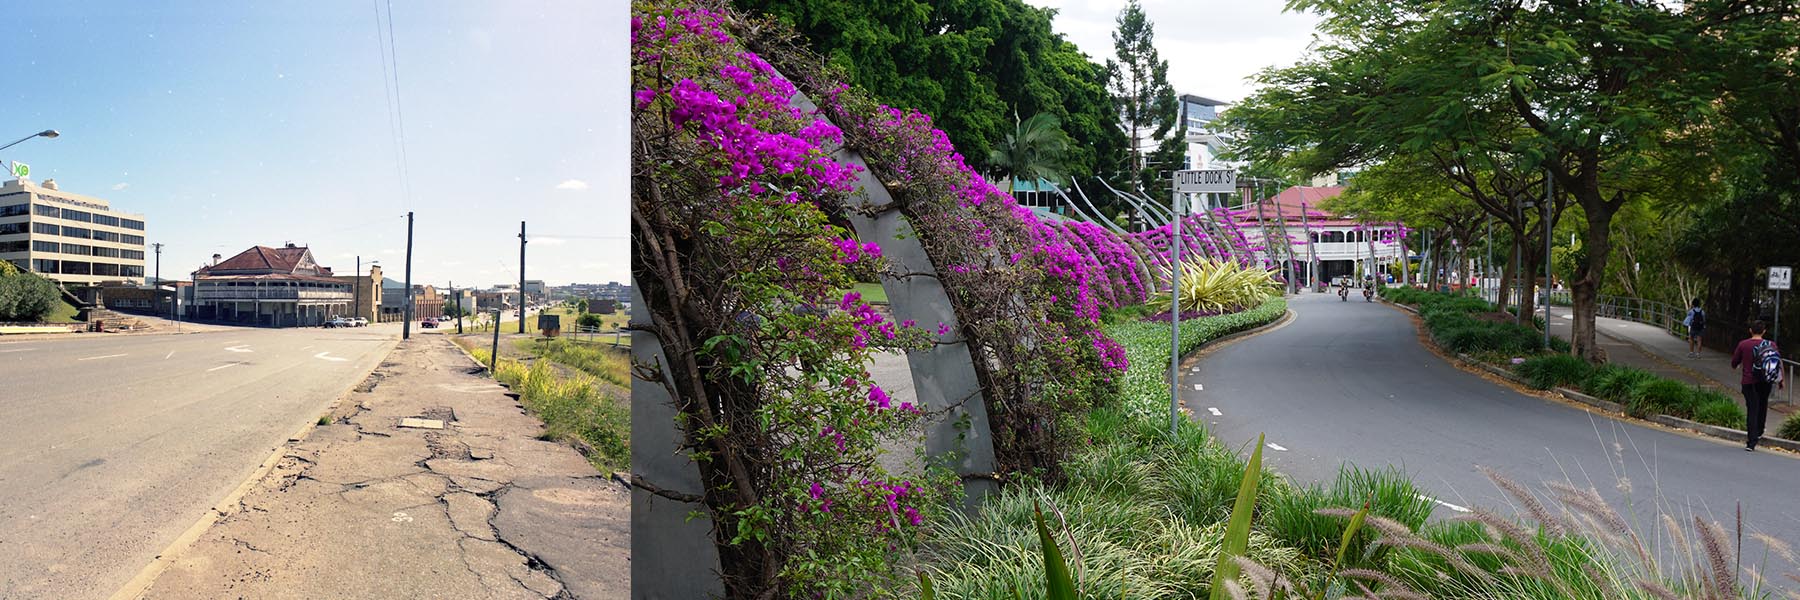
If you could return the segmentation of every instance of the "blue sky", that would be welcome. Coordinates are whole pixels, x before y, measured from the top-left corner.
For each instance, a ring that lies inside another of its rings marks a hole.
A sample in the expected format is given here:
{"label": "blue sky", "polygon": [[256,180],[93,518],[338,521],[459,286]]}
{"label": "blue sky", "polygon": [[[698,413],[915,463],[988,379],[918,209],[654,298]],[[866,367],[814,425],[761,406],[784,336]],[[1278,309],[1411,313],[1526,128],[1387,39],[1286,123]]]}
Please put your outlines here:
{"label": "blue sky", "polygon": [[406,210],[415,211],[414,281],[463,287],[517,281],[519,220],[529,222],[528,276],[555,284],[628,280],[628,4],[623,1],[391,1],[409,196],[403,189],[377,23],[378,7],[384,21],[389,0],[305,3],[194,2],[152,7],[139,2],[23,3],[6,10],[9,34],[0,38],[8,84],[0,92],[0,143],[50,127],[62,132],[60,139],[34,139],[0,153],[0,160],[30,163],[35,181],[55,178],[62,190],[105,198],[117,209],[146,215],[148,242],[164,242],[163,277],[182,278],[217,252],[229,256],[253,245],[307,244],[322,263],[343,274],[354,270],[354,255],[380,262],[391,278],[402,274]]}

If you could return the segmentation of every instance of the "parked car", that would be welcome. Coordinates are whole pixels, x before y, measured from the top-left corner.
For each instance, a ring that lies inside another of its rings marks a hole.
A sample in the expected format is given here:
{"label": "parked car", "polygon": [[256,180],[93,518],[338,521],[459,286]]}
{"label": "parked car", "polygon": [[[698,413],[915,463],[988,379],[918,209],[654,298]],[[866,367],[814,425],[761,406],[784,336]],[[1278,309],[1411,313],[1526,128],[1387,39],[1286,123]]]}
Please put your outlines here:
{"label": "parked car", "polygon": [[353,325],[354,321],[340,317],[334,317],[324,324],[324,327],[331,328],[349,327]]}
{"label": "parked car", "polygon": [[369,322],[366,318],[358,317],[352,319],[354,327],[363,327],[367,326]]}
{"label": "parked car", "polygon": [[421,323],[421,328],[437,328],[437,322],[433,320],[426,320]]}

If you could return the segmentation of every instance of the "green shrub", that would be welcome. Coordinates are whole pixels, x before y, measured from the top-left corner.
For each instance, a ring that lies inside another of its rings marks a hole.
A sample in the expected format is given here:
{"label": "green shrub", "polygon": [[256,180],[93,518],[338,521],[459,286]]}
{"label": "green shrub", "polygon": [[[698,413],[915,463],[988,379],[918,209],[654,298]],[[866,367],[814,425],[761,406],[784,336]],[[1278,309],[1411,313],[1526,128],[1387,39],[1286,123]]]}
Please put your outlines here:
{"label": "green shrub", "polygon": [[1589,377],[1594,370],[1593,366],[1585,360],[1568,354],[1551,354],[1529,358],[1514,369],[1536,389],[1549,389],[1557,386],[1578,385]]}
{"label": "green shrub", "polygon": [[1627,412],[1637,416],[1663,414],[1684,418],[1692,417],[1696,404],[1693,388],[1678,381],[1654,376],[1639,380],[1629,391],[1625,403]]}
{"label": "green shrub", "polygon": [[1800,414],[1795,414],[1787,417],[1776,430],[1775,435],[1778,437],[1789,440],[1800,440]]}
{"label": "green shrub", "polygon": [[1747,421],[1745,409],[1739,406],[1736,401],[1718,392],[1709,390],[1697,390],[1694,395],[1696,400],[1696,406],[1693,412],[1692,420],[1706,424],[1743,430]]}
{"label": "green shrub", "polygon": [[1582,384],[1582,390],[1590,395],[1616,402],[1625,402],[1633,388],[1642,381],[1656,377],[1651,373],[1637,369],[1609,364],[1596,369]]}
{"label": "green shrub", "polygon": [[[1298,549],[1311,558],[1324,562],[1333,559],[1342,542],[1350,520],[1342,517],[1316,514],[1319,509],[1336,508],[1355,510],[1367,504],[1371,515],[1385,517],[1416,529],[1423,525],[1432,512],[1432,505],[1405,475],[1394,469],[1366,470],[1345,464],[1329,489],[1317,485],[1284,487],[1263,502],[1260,527],[1282,542]],[[1369,547],[1377,535],[1372,528],[1361,529],[1346,554],[1346,566],[1378,565],[1385,549],[1370,552]]]}

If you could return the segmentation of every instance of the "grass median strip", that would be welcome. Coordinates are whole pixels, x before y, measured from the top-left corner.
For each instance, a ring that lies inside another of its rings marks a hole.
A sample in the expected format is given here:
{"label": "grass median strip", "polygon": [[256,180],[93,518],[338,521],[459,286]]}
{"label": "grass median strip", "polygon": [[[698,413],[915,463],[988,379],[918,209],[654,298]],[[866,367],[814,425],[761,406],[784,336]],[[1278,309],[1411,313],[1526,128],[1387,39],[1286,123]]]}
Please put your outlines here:
{"label": "grass median strip", "polygon": [[[586,368],[570,365],[572,372],[561,373],[551,365],[554,359],[533,361],[529,364],[502,356],[494,377],[520,395],[521,404],[545,423],[544,439],[577,443],[592,464],[604,473],[629,469],[629,410],[627,404],[605,391],[601,378],[589,373]],[[460,338],[451,338],[484,365],[492,358],[488,348]],[[596,359],[590,367],[604,372],[607,359]],[[580,350],[573,350],[572,355],[581,355]],[[627,369],[629,360],[622,358]]]}

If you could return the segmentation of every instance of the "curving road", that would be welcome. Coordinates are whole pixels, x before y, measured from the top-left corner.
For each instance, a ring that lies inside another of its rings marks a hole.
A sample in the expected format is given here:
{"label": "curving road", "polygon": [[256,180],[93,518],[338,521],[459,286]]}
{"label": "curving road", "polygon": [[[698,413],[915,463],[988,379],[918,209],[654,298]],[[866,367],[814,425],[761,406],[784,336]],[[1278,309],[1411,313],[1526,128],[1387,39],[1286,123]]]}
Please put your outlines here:
{"label": "curving road", "polygon": [[[1335,295],[1304,294],[1289,302],[1296,318],[1285,326],[1218,349],[1183,372],[1183,397],[1197,419],[1204,419],[1222,441],[1234,445],[1254,444],[1258,432],[1268,434],[1264,457],[1274,469],[1300,481],[1330,482],[1341,463],[1400,467],[1440,503],[1437,517],[1456,514],[1444,504],[1505,508],[1514,505],[1475,467],[1484,465],[1540,492],[1543,482],[1555,480],[1598,489],[1622,513],[1627,493],[1619,480],[1628,479],[1631,498],[1649,516],[1648,501],[1659,496],[1663,505],[1681,514],[1709,515],[1731,528],[1737,503],[1742,503],[1747,529],[1800,543],[1800,459],[1766,450],[1746,454],[1741,444],[1682,434],[1620,421],[1514,391],[1457,368],[1421,346],[1409,314],[1387,305],[1339,301]],[[1746,539],[1745,565],[1762,556],[1761,545]],[[1797,568],[1772,557],[1769,572],[1784,572]]]}

